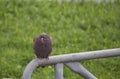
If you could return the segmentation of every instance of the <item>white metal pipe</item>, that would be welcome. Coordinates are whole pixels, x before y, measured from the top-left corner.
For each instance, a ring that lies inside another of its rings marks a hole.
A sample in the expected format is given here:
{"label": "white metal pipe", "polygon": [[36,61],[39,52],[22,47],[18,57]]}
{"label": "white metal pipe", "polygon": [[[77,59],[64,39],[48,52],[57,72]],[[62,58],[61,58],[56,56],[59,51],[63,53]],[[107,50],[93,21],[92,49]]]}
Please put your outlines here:
{"label": "white metal pipe", "polygon": [[31,77],[31,73],[32,75],[33,69],[34,71],[36,67],[37,68],[39,66],[37,60],[35,59],[33,59],[27,66],[24,71],[22,78],[23,79],[30,79]]}
{"label": "white metal pipe", "polygon": [[77,61],[84,60],[93,59],[100,58],[113,57],[120,56],[120,48],[116,48],[116,49],[100,50],[97,51],[83,52],[71,54],[69,54],[54,56],[50,56],[48,61],[48,59],[37,59],[39,58],[34,59],[29,63],[25,69],[23,74],[22,79],[30,79],[32,73],[35,68],[40,65],[47,65],[59,63],[65,63]]}
{"label": "white metal pipe", "polygon": [[54,56],[50,56],[49,59],[50,60],[45,59],[41,59],[43,60],[36,58],[36,59],[39,65],[43,65],[42,64],[46,65],[58,63],[63,63],[76,61],[85,60],[91,59],[102,58],[113,57],[120,56],[120,48],[116,48],[116,49],[100,50],[87,52],[83,52],[77,53],[67,54]]}
{"label": "white metal pipe", "polygon": [[54,71],[55,77],[55,79],[63,79],[63,63],[57,63],[59,64],[55,64],[54,70],[55,72]]}
{"label": "white metal pipe", "polygon": [[86,79],[98,79],[85,68],[78,62],[71,62],[69,63],[65,63],[65,65],[71,69],[73,71]]}

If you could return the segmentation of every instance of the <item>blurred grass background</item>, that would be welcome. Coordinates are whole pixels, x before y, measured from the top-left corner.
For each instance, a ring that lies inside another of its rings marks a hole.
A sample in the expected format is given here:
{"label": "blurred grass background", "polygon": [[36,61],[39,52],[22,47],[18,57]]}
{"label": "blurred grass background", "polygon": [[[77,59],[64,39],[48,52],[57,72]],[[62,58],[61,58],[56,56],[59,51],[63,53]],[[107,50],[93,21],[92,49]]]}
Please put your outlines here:
{"label": "blurred grass background", "polygon": [[[37,36],[43,32],[45,32],[51,36],[53,40],[53,48],[52,55],[68,54],[76,52],[82,52],[84,51],[99,50],[116,48],[120,48],[120,4],[117,0],[113,3],[104,3],[97,4],[93,2],[84,2],[78,3],[68,2],[70,3],[64,2],[61,4],[55,1],[51,1],[43,0],[39,1],[35,0],[0,0],[0,78],[7,78],[20,79],[24,70],[26,66],[31,60],[35,58],[35,54],[33,52],[33,39]],[[120,62],[119,64],[120,57],[116,57],[114,58],[89,60],[87,61],[81,61],[82,64],[99,79],[119,79],[120,77]],[[53,66],[49,66],[43,69],[41,68],[36,69],[33,73],[32,75],[32,79],[54,79],[54,70]],[[72,72],[67,68],[65,66],[64,73],[64,79],[83,79],[83,78],[76,74]]]}

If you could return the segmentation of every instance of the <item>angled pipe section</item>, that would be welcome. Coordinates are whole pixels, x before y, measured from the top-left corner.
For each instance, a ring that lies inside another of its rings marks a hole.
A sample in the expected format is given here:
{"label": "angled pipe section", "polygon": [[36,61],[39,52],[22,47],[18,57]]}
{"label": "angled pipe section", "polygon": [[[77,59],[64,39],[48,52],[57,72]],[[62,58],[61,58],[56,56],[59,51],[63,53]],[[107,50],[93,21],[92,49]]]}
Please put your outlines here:
{"label": "angled pipe section", "polygon": [[85,68],[82,66],[84,65],[82,65],[78,62],[69,62],[71,63],[66,63],[64,64],[74,72],[78,74],[84,78],[87,79],[98,79],[96,77]]}

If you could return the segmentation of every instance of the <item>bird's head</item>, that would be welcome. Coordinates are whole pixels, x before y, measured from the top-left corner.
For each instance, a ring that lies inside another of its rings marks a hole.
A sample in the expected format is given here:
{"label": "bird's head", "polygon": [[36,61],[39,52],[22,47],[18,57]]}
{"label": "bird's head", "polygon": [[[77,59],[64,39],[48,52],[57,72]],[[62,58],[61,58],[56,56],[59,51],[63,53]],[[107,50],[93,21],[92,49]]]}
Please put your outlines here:
{"label": "bird's head", "polygon": [[49,39],[49,37],[46,33],[42,33],[40,36],[40,40],[43,42],[48,39]]}

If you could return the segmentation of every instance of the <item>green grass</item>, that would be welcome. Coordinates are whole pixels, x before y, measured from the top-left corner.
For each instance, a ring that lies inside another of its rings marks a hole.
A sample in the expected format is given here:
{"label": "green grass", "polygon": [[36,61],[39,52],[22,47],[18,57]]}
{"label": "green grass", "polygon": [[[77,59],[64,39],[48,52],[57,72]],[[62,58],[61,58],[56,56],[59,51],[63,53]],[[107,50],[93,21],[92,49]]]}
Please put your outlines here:
{"label": "green grass", "polygon": [[[1,0],[0,3],[0,78],[7,78],[20,79],[24,70],[26,66],[31,60],[35,58],[35,54],[33,52],[33,39],[37,36],[43,32],[45,32],[51,36],[53,40],[53,50],[51,55],[70,54],[70,53],[87,51],[96,50],[110,49],[115,48],[119,48],[120,46],[120,3],[116,2],[113,4],[109,3],[105,3],[97,4],[91,2],[81,3],[71,3],[73,2],[67,3],[65,2],[60,5],[60,4],[54,1],[44,1],[38,2],[30,0],[26,1],[18,0]],[[120,77],[120,62],[119,64],[120,57],[117,57],[113,58],[108,58],[91,60],[85,61],[81,61],[82,64],[99,79],[119,79]],[[43,69],[39,68],[34,71],[32,75],[32,79],[53,79],[54,77],[54,70],[53,66],[49,66]],[[76,74],[72,72],[67,68],[65,66],[64,71],[64,79],[82,79],[82,77],[80,77]]]}

